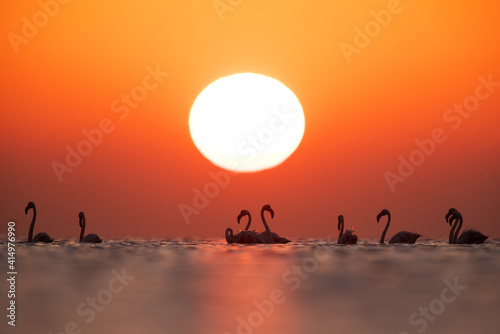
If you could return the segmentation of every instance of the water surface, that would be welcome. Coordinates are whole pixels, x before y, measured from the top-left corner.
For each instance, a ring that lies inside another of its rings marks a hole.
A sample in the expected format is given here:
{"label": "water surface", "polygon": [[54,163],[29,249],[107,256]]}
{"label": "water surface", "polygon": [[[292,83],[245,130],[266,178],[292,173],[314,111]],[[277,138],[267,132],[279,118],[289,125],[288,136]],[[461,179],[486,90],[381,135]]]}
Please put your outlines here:
{"label": "water surface", "polygon": [[[70,241],[57,241],[53,244],[17,244],[17,325],[14,331],[3,319],[0,328],[5,333],[80,333],[369,333],[498,333],[500,304],[500,241],[494,240],[482,245],[449,245],[443,240],[428,240],[412,245],[378,245],[375,240],[350,246],[317,239],[300,240],[286,245],[227,245],[224,240],[203,240],[169,239],[165,240],[110,240],[98,245],[81,244]],[[6,246],[4,242],[1,247],[0,262],[7,264]],[[1,308],[5,310],[7,297],[2,293]]]}

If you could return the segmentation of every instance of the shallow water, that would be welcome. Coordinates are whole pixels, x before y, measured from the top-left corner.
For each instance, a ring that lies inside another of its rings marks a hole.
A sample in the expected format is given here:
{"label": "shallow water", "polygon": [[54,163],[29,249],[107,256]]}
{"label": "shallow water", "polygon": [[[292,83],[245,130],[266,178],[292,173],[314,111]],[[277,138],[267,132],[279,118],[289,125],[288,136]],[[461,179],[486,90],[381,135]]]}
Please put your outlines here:
{"label": "shallow water", "polygon": [[[13,333],[334,333],[498,333],[500,325],[500,240],[494,240],[482,245],[448,245],[443,241],[429,240],[412,245],[378,245],[375,240],[351,246],[315,239],[300,240],[286,245],[228,245],[222,240],[170,240],[114,240],[95,245],[83,245],[70,241],[58,241],[53,244],[17,244],[17,267],[16,296],[17,316],[15,329],[8,325],[3,314],[0,332]],[[6,244],[2,242],[0,255],[4,276],[7,261]],[[3,292],[0,301],[2,310],[6,310],[7,293]]]}

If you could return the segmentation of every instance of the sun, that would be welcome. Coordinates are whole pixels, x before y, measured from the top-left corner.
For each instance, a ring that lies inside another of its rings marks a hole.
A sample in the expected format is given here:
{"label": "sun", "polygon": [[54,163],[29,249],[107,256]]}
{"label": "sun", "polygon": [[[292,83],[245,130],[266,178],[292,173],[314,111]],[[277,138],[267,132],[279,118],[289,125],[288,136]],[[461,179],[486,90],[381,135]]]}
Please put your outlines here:
{"label": "sun", "polygon": [[278,80],[260,74],[248,73],[239,73],[218,79],[210,84],[198,95],[190,111],[189,122],[190,133],[195,145],[206,158],[216,165],[227,170],[238,172],[255,172],[275,167],[285,161],[298,147],[302,139],[305,128],[305,119],[302,107],[298,99],[293,92]]}

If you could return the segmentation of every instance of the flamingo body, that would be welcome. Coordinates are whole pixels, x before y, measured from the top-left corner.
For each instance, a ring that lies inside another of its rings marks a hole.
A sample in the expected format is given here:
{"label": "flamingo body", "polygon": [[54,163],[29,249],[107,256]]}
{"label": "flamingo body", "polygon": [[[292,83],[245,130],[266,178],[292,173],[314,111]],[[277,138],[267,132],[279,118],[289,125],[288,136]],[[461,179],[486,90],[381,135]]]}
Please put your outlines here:
{"label": "flamingo body", "polygon": [[417,233],[410,232],[404,231],[400,231],[402,232],[399,232],[390,239],[389,243],[391,244],[396,243],[400,243],[415,244],[416,241],[421,235]]}
{"label": "flamingo body", "polygon": [[270,243],[268,244],[277,243],[285,244],[291,242],[289,239],[282,237],[281,237],[276,233],[268,231],[265,231],[259,234],[263,238],[264,242],[265,243]]}
{"label": "flamingo body", "polygon": [[55,240],[54,239],[50,237],[47,233],[43,232],[39,233],[32,239],[32,242],[36,243],[40,242],[41,243],[51,243]]}
{"label": "flamingo body", "polygon": [[348,229],[347,229],[345,233],[341,236],[338,239],[337,243],[340,244],[357,244],[358,238],[358,236],[354,234],[354,230]]}
{"label": "flamingo body", "polygon": [[80,242],[87,243],[102,243],[102,239],[96,234],[88,234],[81,240],[80,241]]}
{"label": "flamingo body", "polygon": [[483,234],[479,231],[472,229],[466,229],[460,236],[456,241],[457,244],[481,244],[490,236],[487,236]]}
{"label": "flamingo body", "polygon": [[238,243],[247,244],[264,243],[264,240],[260,234],[255,231],[241,231],[235,235],[236,241]]}

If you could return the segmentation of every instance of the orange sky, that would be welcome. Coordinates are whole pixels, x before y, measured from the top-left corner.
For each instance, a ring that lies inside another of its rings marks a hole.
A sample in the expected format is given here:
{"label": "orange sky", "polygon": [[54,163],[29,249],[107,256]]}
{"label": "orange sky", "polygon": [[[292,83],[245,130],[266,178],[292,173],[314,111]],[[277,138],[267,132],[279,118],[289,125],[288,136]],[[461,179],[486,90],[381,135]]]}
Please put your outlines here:
{"label": "orange sky", "polygon": [[[452,205],[463,213],[465,225],[473,226],[494,237],[500,237],[500,227],[496,213],[500,190],[499,155],[500,86],[480,86],[480,77],[500,83],[499,8],[498,1],[469,2],[443,1],[344,1],[328,2],[233,0],[230,10],[218,14],[213,0],[165,2],[155,1],[68,1],[65,5],[51,0],[42,0],[47,14],[37,0],[0,3],[1,73],[0,172],[0,221],[17,220],[19,236],[26,236],[31,216],[23,215],[27,201],[35,201],[39,212],[35,232],[45,231],[56,237],[78,236],[78,211],[86,212],[88,232],[105,236],[222,236],[226,227],[238,228],[236,217],[243,207],[254,213],[255,228],[261,228],[257,214],[263,204],[270,203],[277,213],[270,228],[287,237],[336,235],[336,216],[343,213],[347,225],[353,225],[362,239],[379,235],[382,230],[374,218],[383,207],[391,210],[394,219],[388,235],[404,230],[414,230],[428,237],[445,237],[449,231],[443,216]],[[219,170],[199,153],[190,138],[188,124],[189,109],[200,91],[217,78],[239,72],[256,72],[278,79],[295,92],[304,109],[307,124],[303,140],[296,152],[279,167],[261,173],[232,175],[228,185],[186,224],[178,205],[193,205],[194,189],[202,190]],[[415,140],[429,139],[436,128],[442,129],[443,142],[402,182],[389,186],[385,172],[398,173],[399,157],[417,157]],[[74,149],[85,137],[81,132],[98,128],[103,120],[111,128],[74,169],[59,180],[53,168],[54,161],[65,163],[67,145]],[[124,114],[123,102],[113,102],[142,84],[149,70],[160,70],[157,87],[148,91],[144,99]],[[465,102],[472,111],[465,118],[448,109]],[[369,41],[355,34],[371,27]],[[386,20],[383,27],[374,23],[374,12]],[[347,44],[354,53],[342,53]],[[228,4],[230,0],[219,0],[218,5]]]}

